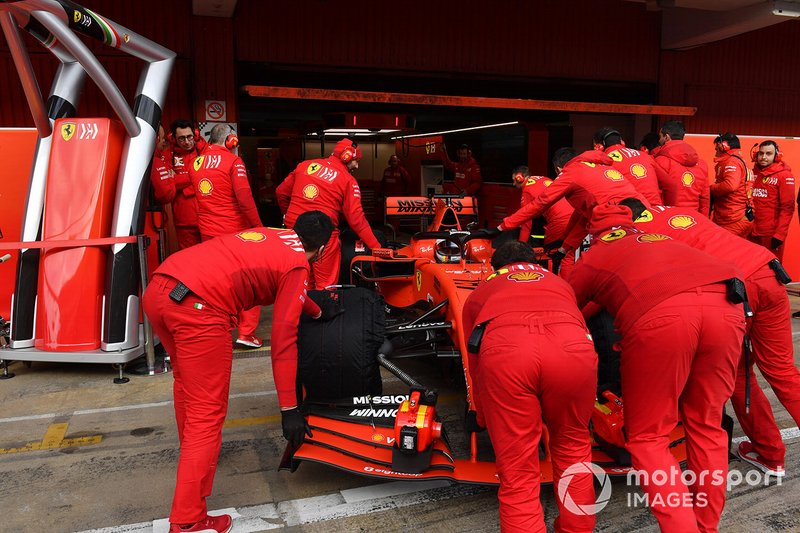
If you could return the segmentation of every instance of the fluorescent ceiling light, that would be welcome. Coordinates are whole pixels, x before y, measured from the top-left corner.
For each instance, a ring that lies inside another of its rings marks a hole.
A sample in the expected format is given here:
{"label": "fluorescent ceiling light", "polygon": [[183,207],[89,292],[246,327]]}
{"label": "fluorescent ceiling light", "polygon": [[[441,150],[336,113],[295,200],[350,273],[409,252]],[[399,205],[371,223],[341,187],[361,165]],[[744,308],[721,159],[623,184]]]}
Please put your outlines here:
{"label": "fluorescent ceiling light", "polygon": [[519,124],[518,120],[512,122],[498,123],[472,127],[441,131],[408,135],[402,135],[390,138],[392,140],[421,137],[425,137],[437,135],[467,131],[499,127],[515,125]]}
{"label": "fluorescent ceiling light", "polygon": [[800,17],[800,4],[791,1],[781,0],[776,0],[773,2],[773,6],[772,13],[775,15],[791,17]]}
{"label": "fluorescent ceiling light", "polygon": [[[323,131],[322,134],[328,136],[333,135],[356,136],[367,136],[391,133],[400,131],[400,129],[378,129],[356,128],[331,128]],[[319,136],[317,132],[309,134],[313,136]]]}

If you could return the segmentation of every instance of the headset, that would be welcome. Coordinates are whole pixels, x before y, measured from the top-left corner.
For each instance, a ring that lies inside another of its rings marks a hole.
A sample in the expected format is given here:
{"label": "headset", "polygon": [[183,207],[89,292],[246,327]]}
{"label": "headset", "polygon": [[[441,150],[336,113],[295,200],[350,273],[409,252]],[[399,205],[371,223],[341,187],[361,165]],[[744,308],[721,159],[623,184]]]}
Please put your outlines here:
{"label": "headset", "polygon": [[230,132],[225,139],[224,145],[230,152],[237,148],[239,144],[239,140],[236,132],[231,126]]}
{"label": "headset", "polygon": [[[168,140],[170,144],[176,144],[176,140],[171,130],[167,133],[167,140]],[[200,131],[197,127],[193,128],[194,141],[196,142],[201,138]]]}
{"label": "headset", "polygon": [[341,163],[348,163],[357,157],[358,149],[357,151],[358,144],[348,139],[350,145],[344,148],[339,156]]}
{"label": "headset", "polygon": [[525,177],[523,173],[519,172],[515,172],[513,175],[513,179],[514,183],[516,183],[520,184],[525,182],[527,178]]}
{"label": "headset", "polygon": [[775,148],[775,156],[773,162],[776,163],[782,161],[783,155],[778,146],[777,142],[771,140],[767,140],[762,143],[758,143],[754,144],[750,151],[751,157],[752,162],[757,163],[758,161],[758,153],[759,149],[762,144],[772,144]]}
{"label": "headset", "polygon": [[719,141],[715,143],[721,147],[723,151],[727,153],[731,150],[730,146],[727,140],[722,140],[722,134],[719,134],[718,137]]}
{"label": "headset", "polygon": [[606,139],[610,136],[615,135],[620,136],[620,145],[625,146],[624,140],[622,140],[622,136],[617,130],[611,129],[601,138],[600,142],[594,144],[594,149],[598,151],[603,151],[607,148],[605,144]]}

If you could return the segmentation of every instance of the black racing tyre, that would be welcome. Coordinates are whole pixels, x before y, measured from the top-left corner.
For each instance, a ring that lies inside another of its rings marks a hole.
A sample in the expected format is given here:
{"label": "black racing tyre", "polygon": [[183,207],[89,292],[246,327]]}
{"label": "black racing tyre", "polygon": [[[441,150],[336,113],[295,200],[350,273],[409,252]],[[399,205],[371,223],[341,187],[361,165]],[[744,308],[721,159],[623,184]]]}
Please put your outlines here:
{"label": "black racing tyre", "polygon": [[614,349],[614,345],[620,341],[621,337],[614,327],[614,317],[604,310],[586,321],[589,330],[593,338],[595,349],[598,355],[598,373],[597,396],[600,403],[605,403],[606,399],[601,395],[604,391],[608,390],[621,397],[620,352]]}
{"label": "black racing tyre", "polygon": [[[346,312],[328,321],[315,320],[305,315],[301,317],[298,334],[298,381],[305,389],[305,400],[316,401],[326,401],[355,396],[371,395],[379,397],[382,393],[382,384],[377,356],[385,337],[384,299],[379,295],[364,288],[350,288],[333,291]],[[318,302],[328,291],[309,291],[309,297]],[[298,386],[298,396],[302,395],[302,389]]]}

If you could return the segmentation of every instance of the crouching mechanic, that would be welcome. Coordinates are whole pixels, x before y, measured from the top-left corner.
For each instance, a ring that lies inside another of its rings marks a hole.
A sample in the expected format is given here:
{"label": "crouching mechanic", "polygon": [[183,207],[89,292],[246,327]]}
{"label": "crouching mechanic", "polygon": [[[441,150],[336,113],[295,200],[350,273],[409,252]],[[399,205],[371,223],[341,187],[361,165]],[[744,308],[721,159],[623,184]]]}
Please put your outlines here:
{"label": "crouching mechanic", "polygon": [[299,164],[276,189],[276,195],[281,210],[284,214],[284,223],[286,227],[292,228],[299,215],[310,210],[320,210],[330,218],[334,225],[334,231],[325,247],[325,252],[313,266],[311,273],[313,281],[313,288],[320,289],[338,283],[341,258],[338,224],[342,215],[352,229],[365,244],[369,248],[373,250],[380,248],[380,244],[371,229],[364,215],[361,203],[361,194],[358,184],[350,172],[358,168],[358,162],[361,158],[361,149],[349,139],[345,138],[337,143],[330,158],[309,160]]}
{"label": "crouching mechanic", "polygon": [[227,532],[231,526],[231,516],[208,516],[205,500],[211,493],[222,437],[222,428],[227,409],[232,360],[230,333],[237,313],[257,305],[275,305],[271,337],[272,369],[281,411],[284,438],[298,446],[309,430],[297,407],[296,384],[297,354],[297,329],[301,310],[317,318],[326,319],[335,315],[335,305],[324,305],[322,309],[305,296],[309,265],[319,256],[333,229],[330,219],[318,210],[298,216],[294,231],[259,227],[215,238],[172,255],[157,269],[143,297],[143,307],[164,347],[171,356],[174,380],[174,401],[180,448],[176,485],[170,516],[170,532],[195,531]]}
{"label": "crouching mechanic", "polygon": [[[724,506],[728,465],[727,434],[721,426],[724,404],[733,392],[737,365],[745,324],[743,306],[729,302],[727,280],[743,277],[738,268],[662,234],[638,232],[633,226],[631,209],[624,206],[606,204],[595,207],[589,229],[593,237],[593,245],[577,264],[570,279],[579,307],[593,301],[615,315],[615,327],[622,335],[620,368],[625,414],[626,445],[653,514],[665,533],[715,532]],[[688,470],[694,473],[693,478],[683,478],[679,464],[669,450],[670,434],[680,419],[685,427]]]}
{"label": "crouching mechanic", "polygon": [[[540,497],[539,446],[543,422],[547,424],[550,434],[549,442],[556,493],[563,471],[574,464],[592,461],[588,427],[595,397],[597,358],[591,339],[573,293],[567,283],[536,264],[534,252],[528,245],[513,241],[503,244],[494,254],[491,261],[495,272],[467,298],[463,312],[464,331],[471,333],[471,346],[483,332],[478,353],[470,353],[469,360],[479,427],[485,421],[495,453],[500,485],[499,493],[501,528],[503,532],[546,532]],[[562,498],[558,498],[559,516],[555,522],[555,532],[592,532],[595,522],[593,514],[576,515],[563,507]],[[569,496],[578,505],[593,506],[595,502],[592,473],[582,471],[568,482]]]}

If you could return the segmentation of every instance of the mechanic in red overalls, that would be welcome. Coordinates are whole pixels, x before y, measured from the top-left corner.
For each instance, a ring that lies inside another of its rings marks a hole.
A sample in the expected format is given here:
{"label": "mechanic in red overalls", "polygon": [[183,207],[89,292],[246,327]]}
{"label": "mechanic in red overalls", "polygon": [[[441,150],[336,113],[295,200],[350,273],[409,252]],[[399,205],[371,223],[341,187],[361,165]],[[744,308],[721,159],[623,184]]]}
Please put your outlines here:
{"label": "mechanic in red overalls", "polygon": [[155,151],[151,168],[151,182],[155,199],[158,203],[163,205],[172,203],[176,194],[176,190],[174,176],[174,172],[171,167],[171,162],[166,159],[167,141],[163,127],[159,126],[156,143]]}
{"label": "mechanic in red overalls", "polygon": [[382,197],[399,196],[416,196],[420,193],[419,184],[414,186],[412,178],[406,169],[400,163],[400,158],[396,155],[391,155],[388,161],[388,167],[384,170],[381,183],[380,191]]}
{"label": "mechanic in red overalls", "polygon": [[553,255],[554,260],[564,259],[567,254],[573,254],[580,245],[587,233],[587,227],[593,208],[598,204],[630,197],[644,198],[624,177],[622,173],[612,167],[613,160],[601,151],[591,150],[578,155],[572,148],[561,148],[555,152],[552,162],[559,176],[531,202],[504,219],[497,229],[501,231],[515,228],[540,215],[563,197],[573,207],[574,211],[568,224],[563,243]]}
{"label": "mechanic in red overalls", "polygon": [[482,184],[482,179],[480,167],[478,163],[474,158],[468,145],[462,144],[457,151],[458,161],[451,161],[447,152],[446,146],[442,143],[441,157],[445,168],[454,174],[454,183],[444,183],[443,187],[444,193],[461,194],[468,196],[476,196]]}
{"label": "mechanic in red overalls", "polygon": [[750,234],[752,223],[752,215],[748,216],[750,203],[751,185],[749,171],[741,156],[740,142],[737,136],[732,133],[726,133],[714,139],[716,154],[714,160],[716,165],[715,170],[715,182],[710,184],[710,192],[712,199],[712,220],[722,227],[738,236],[746,238]]}
{"label": "mechanic in red overalls", "polygon": [[[548,252],[556,250],[562,245],[568,224],[574,211],[567,201],[562,198],[546,209],[542,215],[545,220],[544,231],[544,249]],[[548,187],[552,184],[553,180],[543,176],[531,176],[527,166],[522,165],[516,168],[512,175],[512,181],[515,187],[522,190],[521,199],[521,208],[530,203]],[[566,280],[575,262],[575,254],[568,254],[559,262],[558,267],[554,266],[554,271]],[[530,237],[533,219],[521,224],[519,241],[527,243]]]}
{"label": "mechanic in red overalls", "polygon": [[683,140],[685,135],[685,129],[681,121],[667,121],[661,128],[659,132],[659,142],[661,146],[653,156],[656,164],[663,172],[659,177],[659,183],[664,201],[663,205],[680,207],[696,211],[707,217],[710,215],[710,196],[707,163],[700,158],[696,150]]}
{"label": "mechanic in red overalls", "polygon": [[[495,454],[500,486],[499,493],[501,531],[506,532],[547,532],[540,500],[539,444],[544,420],[549,430],[549,444],[559,516],[555,522],[555,532],[592,532],[595,522],[593,514],[578,515],[565,508],[557,492],[563,471],[575,464],[591,462],[591,447],[588,427],[594,402],[597,377],[597,355],[572,290],[566,282],[536,264],[534,251],[526,244],[512,241],[502,245],[493,255],[491,262],[496,272],[468,296],[463,308],[464,331],[471,336],[477,326],[484,331],[478,353],[469,353],[469,366],[473,384],[476,425],[487,427]],[[595,502],[592,473],[576,474],[568,483],[568,494],[577,505],[593,506]]]}
{"label": "mechanic in red overalls", "polygon": [[284,215],[284,224],[290,229],[299,215],[310,210],[320,210],[331,218],[335,228],[322,256],[312,267],[313,288],[320,289],[338,283],[341,255],[338,226],[342,214],[352,229],[369,249],[380,248],[380,244],[371,229],[364,215],[361,203],[361,194],[358,184],[350,172],[358,168],[358,162],[361,158],[361,149],[349,139],[345,138],[337,143],[331,156],[327,158],[308,160],[299,164],[275,190],[279,206]]}
{"label": "mechanic in red overalls", "polygon": [[[642,472],[641,483],[661,530],[666,533],[715,532],[724,506],[728,465],[727,434],[721,426],[724,405],[733,392],[745,323],[742,305],[729,302],[725,280],[742,276],[737,267],[662,234],[638,232],[634,227],[629,207],[606,204],[595,208],[590,227],[593,238],[592,246],[576,266],[569,281],[575,291],[578,305],[582,307],[591,302],[601,305],[615,317],[615,327],[622,335],[620,367],[625,416],[626,446],[631,455],[634,468]],[[669,450],[670,435],[679,420],[685,427],[688,469],[697,475],[688,487],[682,478],[680,465]],[[657,471],[666,476],[664,484],[658,476]]]}
{"label": "mechanic in red overalls", "polygon": [[[198,224],[202,240],[206,241],[218,236],[241,231],[262,225],[253,198],[244,162],[237,156],[231,152],[238,144],[238,138],[228,124],[217,124],[212,128],[207,148],[193,162],[189,172],[193,187],[198,208]],[[236,346],[247,348],[258,348],[262,346],[262,340],[255,334],[260,318],[260,305],[251,309],[243,310],[238,317]]]}
{"label": "mechanic in red overalls", "polygon": [[172,202],[172,208],[178,249],[185,249],[198,243],[202,240],[198,229],[197,206],[194,189],[189,176],[189,169],[195,159],[206,148],[206,142],[189,120],[176,120],[171,124],[169,138],[170,144],[164,153],[164,158],[174,173],[176,193]]}
{"label": "mechanic in red overalls", "polygon": [[317,318],[326,319],[335,315],[335,308],[324,304],[322,310],[306,296],[308,264],[318,256],[333,229],[330,219],[319,211],[304,214],[296,220],[295,231],[258,227],[212,239],[172,255],[157,269],[143,296],[143,308],[171,358],[174,381],[174,403],[180,446],[176,486],[170,517],[170,531],[229,531],[231,516],[209,517],[205,500],[211,493],[222,437],[222,429],[227,409],[233,351],[229,340],[232,323],[240,311],[259,305],[275,305],[271,339],[272,370],[281,411],[284,438],[299,446],[308,428],[297,407],[296,384],[297,354],[297,329],[301,310]]}
{"label": "mechanic in red overalls", "polygon": [[[800,371],[795,367],[791,322],[791,306],[782,281],[777,279],[775,257],[766,249],[737,237],[708,220],[688,209],[655,207],[648,211],[637,199],[627,199],[619,202],[632,209],[635,220],[635,227],[651,233],[662,233],[718,258],[735,264],[743,273],[749,302],[754,314],[746,323],[754,350],[749,361],[750,368],[746,368],[744,355],[738,366],[736,386],[732,399],[733,406],[744,432],[751,440],[739,443],[738,452],[740,457],[770,475],[781,476],[785,474],[784,464],[785,448],[769,402],[758,384],[752,365],[756,364],[778,398],[798,425],[800,425]],[[750,380],[750,408],[748,413],[745,407],[745,385],[748,375]]]}
{"label": "mechanic in red overalls", "polygon": [[754,213],[753,228],[749,239],[772,251],[781,261],[783,258],[784,246],[795,207],[795,190],[792,170],[784,160],[775,141],[768,140],[761,143],[754,157],[755,165],[753,169],[754,179],[752,194],[752,201]]}
{"label": "mechanic in red overalls", "polygon": [[653,158],[647,154],[631,148],[627,148],[619,132],[611,127],[603,127],[593,134],[594,149],[608,155],[613,161],[612,166],[620,172],[651,205],[663,205],[662,199],[659,187],[659,176],[660,168],[656,168]]}

